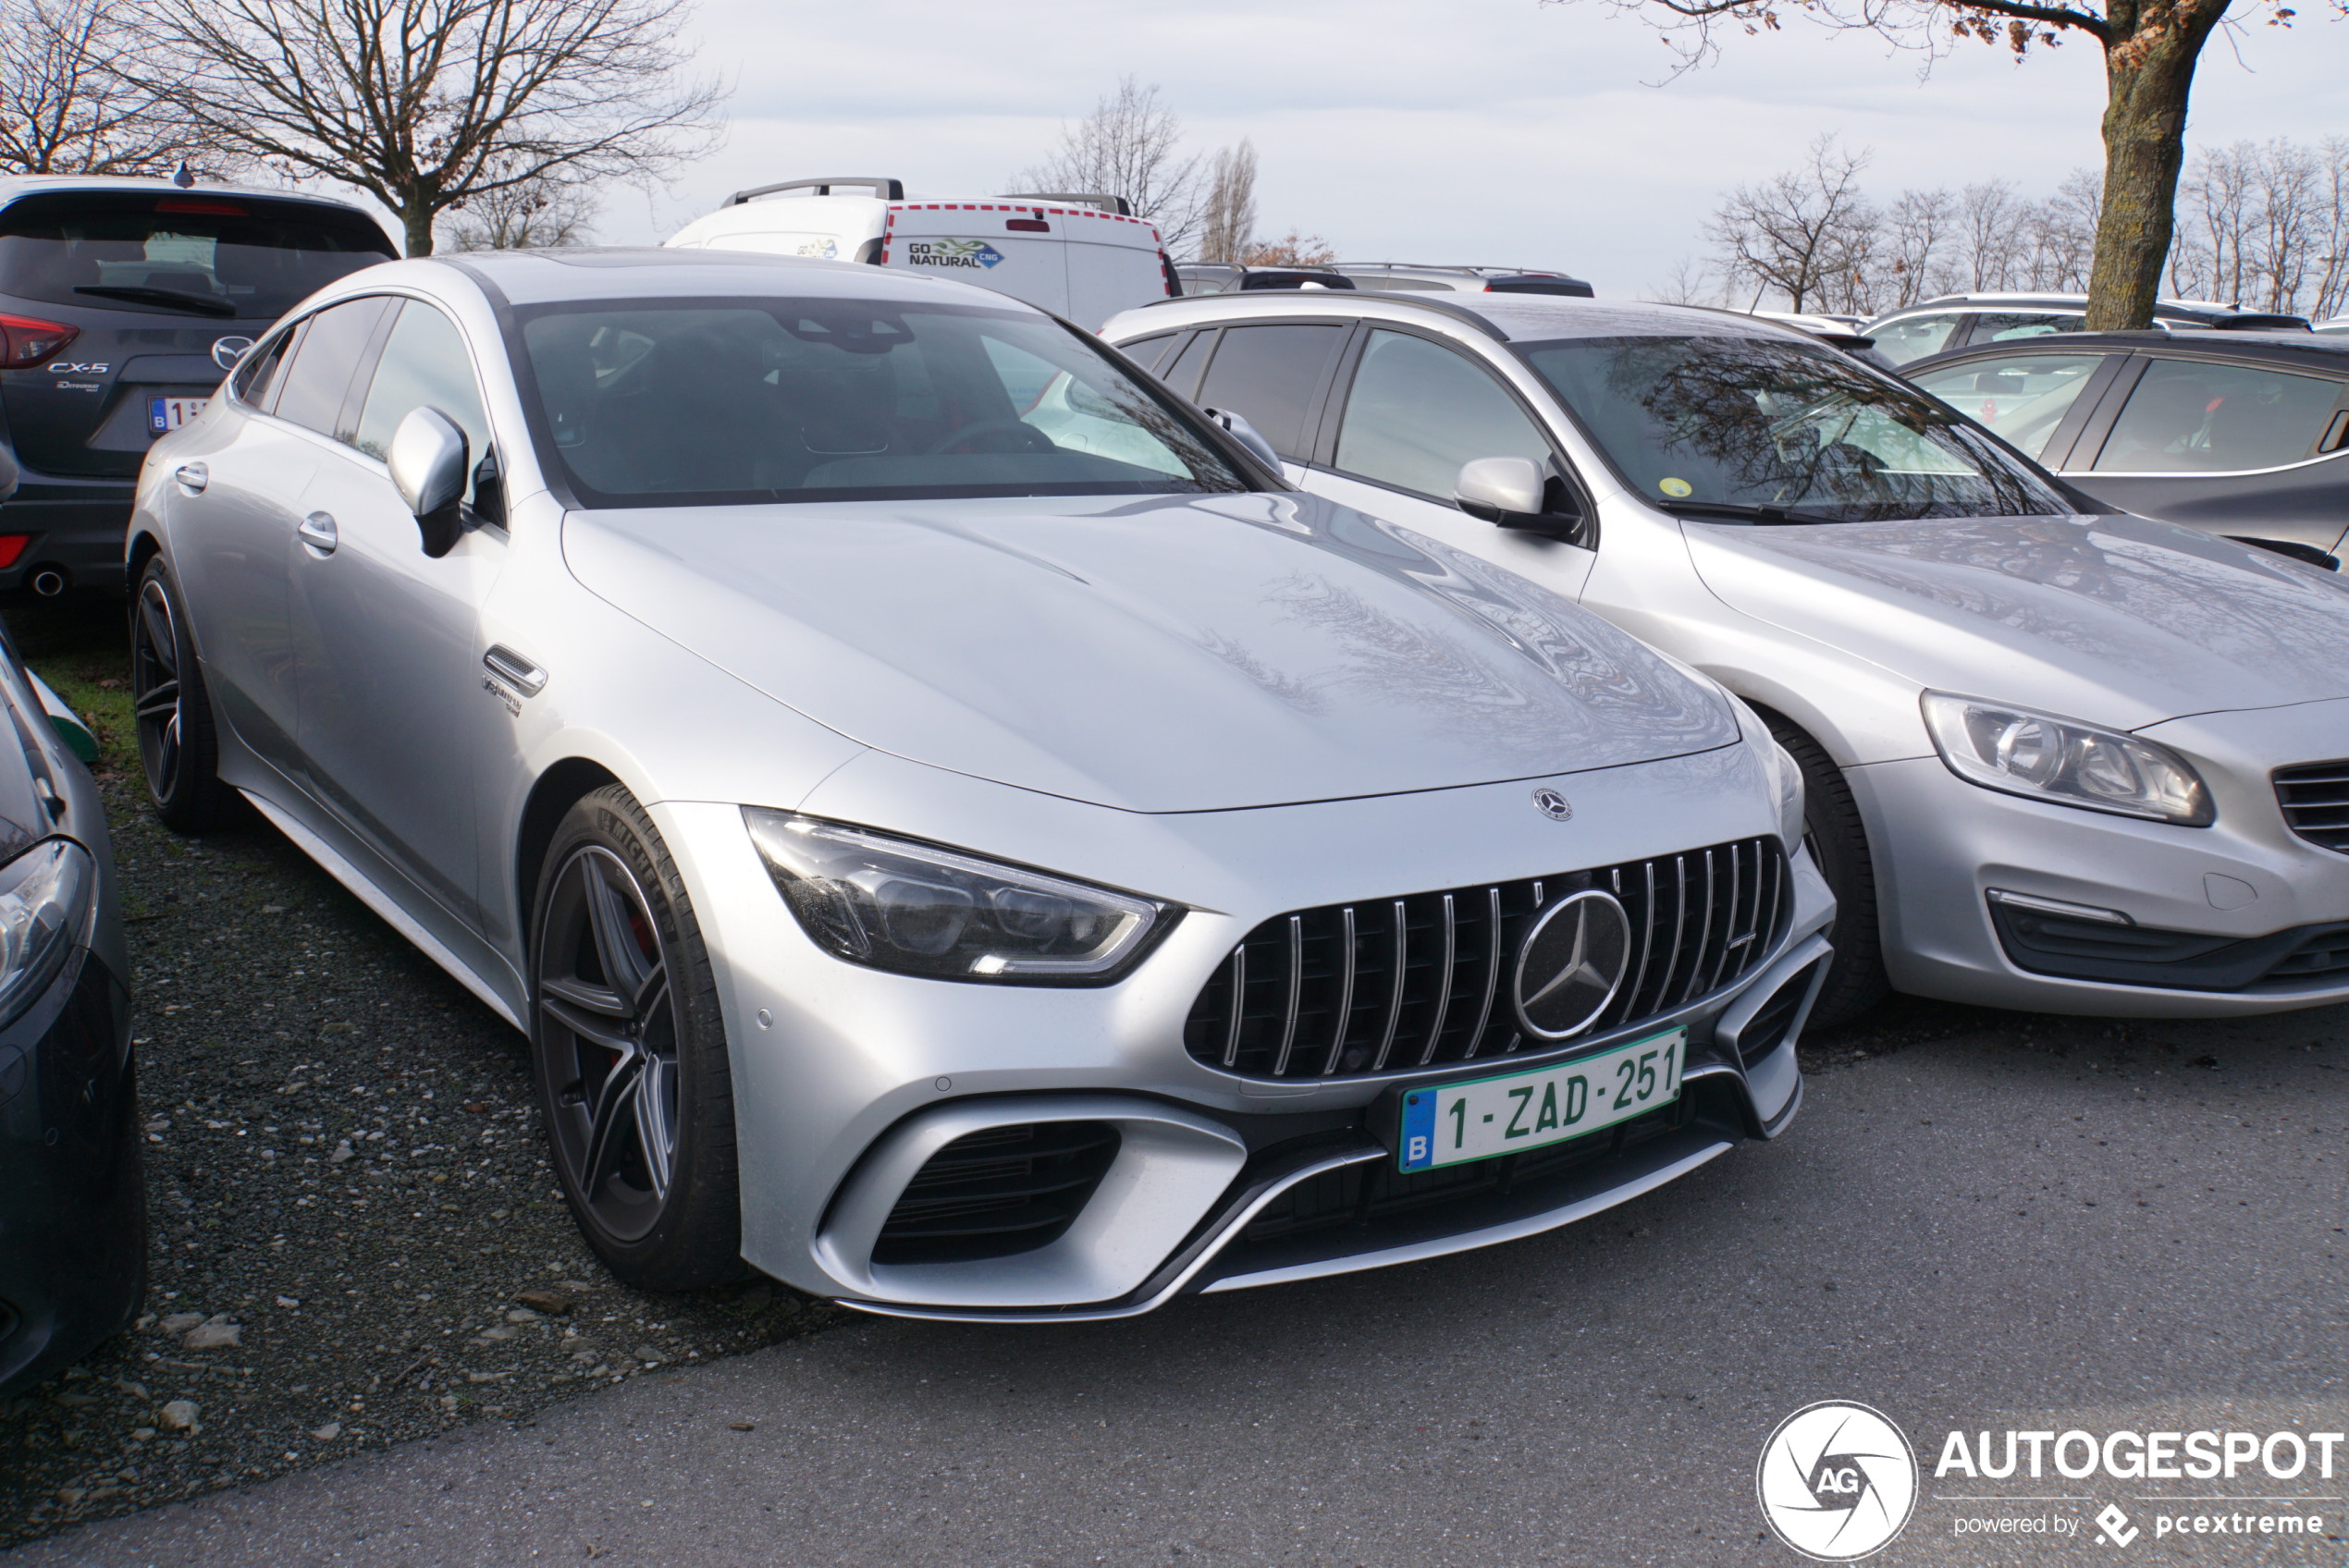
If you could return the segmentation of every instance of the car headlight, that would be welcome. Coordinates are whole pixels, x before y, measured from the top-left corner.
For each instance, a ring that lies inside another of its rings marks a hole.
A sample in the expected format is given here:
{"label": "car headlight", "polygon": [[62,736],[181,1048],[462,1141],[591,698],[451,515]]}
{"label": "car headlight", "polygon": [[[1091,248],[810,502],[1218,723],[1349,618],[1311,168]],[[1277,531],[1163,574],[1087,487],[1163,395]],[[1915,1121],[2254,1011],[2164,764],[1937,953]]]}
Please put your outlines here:
{"label": "car headlight", "polygon": [[94,868],[87,851],[67,839],[48,839],[34,845],[0,868],[0,1021],[11,1021],[47,987],[86,929],[95,887]]}
{"label": "car headlight", "polygon": [[1805,839],[1805,787],[1801,766],[1791,753],[1765,731],[1764,741],[1768,747],[1777,781],[1780,842],[1790,854]]}
{"label": "car headlight", "polygon": [[2056,803],[2203,827],[2216,819],[2209,791],[2190,765],[2169,748],[2121,732],[2020,707],[1928,691],[1921,699],[1926,725],[1946,765],[1961,778],[1985,787]]}
{"label": "car headlight", "polygon": [[840,959],[904,974],[945,979],[1036,984],[1100,984],[1117,977],[1172,915],[1168,906],[1152,900],[796,814],[745,807],[749,831],[781,894],[810,938]]}

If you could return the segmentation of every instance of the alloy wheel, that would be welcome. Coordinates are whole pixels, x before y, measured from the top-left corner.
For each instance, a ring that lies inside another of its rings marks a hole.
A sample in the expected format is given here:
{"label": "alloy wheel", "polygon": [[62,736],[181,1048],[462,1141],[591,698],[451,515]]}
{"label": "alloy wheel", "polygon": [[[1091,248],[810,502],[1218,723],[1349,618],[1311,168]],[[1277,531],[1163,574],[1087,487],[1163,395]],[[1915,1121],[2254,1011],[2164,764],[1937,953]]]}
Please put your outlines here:
{"label": "alloy wheel", "polygon": [[156,800],[173,799],[185,766],[183,692],[176,619],[168,594],[160,582],[151,577],[141,587],[132,623],[132,690],[136,728],[145,777]]}
{"label": "alloy wheel", "polygon": [[551,1094],[550,1133],[564,1176],[585,1216],[616,1242],[638,1242],[653,1229],[666,1206],[675,1164],[678,1133],[678,1048],[681,1021],[654,915],[636,876],[620,857],[602,846],[589,844],[562,863],[548,896],[535,978],[543,1080]]}

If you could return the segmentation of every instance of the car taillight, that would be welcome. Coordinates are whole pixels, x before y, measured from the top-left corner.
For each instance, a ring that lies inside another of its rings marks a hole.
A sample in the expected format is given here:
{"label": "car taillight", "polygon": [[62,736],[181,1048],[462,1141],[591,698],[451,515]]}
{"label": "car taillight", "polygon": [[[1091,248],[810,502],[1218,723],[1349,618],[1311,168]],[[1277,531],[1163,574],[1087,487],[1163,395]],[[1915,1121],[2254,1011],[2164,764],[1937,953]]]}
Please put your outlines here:
{"label": "car taillight", "polygon": [[78,327],[0,312],[0,368],[18,369],[31,367],[61,352],[78,335]]}
{"label": "car taillight", "polygon": [[0,570],[11,569],[21,557],[31,538],[30,534],[0,534]]}
{"label": "car taillight", "polygon": [[1048,233],[1052,231],[1050,223],[1040,218],[1015,218],[1005,220],[1006,230],[1020,232]]}

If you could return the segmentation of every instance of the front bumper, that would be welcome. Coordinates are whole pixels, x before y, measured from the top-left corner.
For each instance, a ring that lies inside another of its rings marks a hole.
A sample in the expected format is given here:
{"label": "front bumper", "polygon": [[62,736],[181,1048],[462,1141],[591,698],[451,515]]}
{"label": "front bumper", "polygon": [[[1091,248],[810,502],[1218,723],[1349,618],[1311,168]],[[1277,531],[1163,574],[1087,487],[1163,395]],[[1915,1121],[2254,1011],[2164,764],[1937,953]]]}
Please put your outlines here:
{"label": "front bumper", "polygon": [[[1865,765],[1845,773],[1868,827],[1890,983],[1904,993],[1971,1004],[2094,1016],[2204,1017],[2266,1013],[2349,1000],[2349,971],[2315,962],[2349,913],[2349,856],[2296,838],[2285,824],[2270,777],[2274,768],[2349,755],[2349,700],[2171,720],[2143,732],[2187,756],[2211,789],[2219,811],[2213,826],[2195,829],[2031,801],[1963,782],[1934,756]],[[2106,962],[2086,931],[1993,910],[1992,890],[2124,914],[2147,937],[2146,953],[2178,960],[2162,969]]]}
{"label": "front bumper", "polygon": [[[1578,1219],[1669,1181],[1747,1138],[1774,1136],[1800,1104],[1792,1041],[1823,969],[1832,899],[1805,856],[1792,859],[1791,920],[1769,958],[1721,991],[1569,1048],[1507,1058],[1511,1069],[1572,1059],[1678,1023],[1689,1028],[1687,1090],[1673,1111],[1512,1172],[1484,1171],[1456,1192],[1394,1174],[1375,1106],[1392,1087],[1489,1074],[1491,1063],[1298,1082],[1247,1079],[1193,1060],[1182,1040],[1191,1005],[1240,937],[1281,911],[1599,865],[1776,832],[1775,795],[1748,748],[1558,779],[1577,807],[1571,825],[1550,822],[1527,799],[1534,781],[1265,810],[1150,816],[1110,811],[957,778],[868,753],[798,806],[1175,900],[1189,911],[1133,975],[1099,989],[964,985],[896,976],[835,961],[810,946],[773,889],[733,805],[669,802],[652,808],[712,941],[732,1048],[745,1259],[799,1289],[878,1312],[1018,1321],[1131,1316],[1185,1293],[1343,1271],[1506,1240]],[[877,1257],[876,1236],[928,1160],[954,1141],[993,1129],[1073,1124],[1115,1150],[1064,1232],[1015,1257],[907,1262]]]}

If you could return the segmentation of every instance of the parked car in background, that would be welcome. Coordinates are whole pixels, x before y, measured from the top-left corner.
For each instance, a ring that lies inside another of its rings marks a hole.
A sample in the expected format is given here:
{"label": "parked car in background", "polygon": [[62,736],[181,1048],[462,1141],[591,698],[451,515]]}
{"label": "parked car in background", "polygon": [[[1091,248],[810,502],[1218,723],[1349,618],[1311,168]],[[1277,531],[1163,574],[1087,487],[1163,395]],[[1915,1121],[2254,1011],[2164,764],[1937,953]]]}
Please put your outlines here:
{"label": "parked car in background", "polygon": [[1811,844],[1839,900],[1836,965],[1817,1017],[1854,1017],[1885,987],[1962,1002],[2077,1013],[2190,1016],[2258,1012],[2349,1000],[2349,587],[2336,574],[2155,520],[2108,512],[1914,388],[1792,330],[1728,312],[1533,298],[1320,293],[1170,301],[1113,319],[1104,336],[1181,394],[1248,421],[1302,487],[1542,582],[1717,680],[1758,708],[1805,769]]}
{"label": "parked car in background", "polygon": [[357,207],[329,199],[215,187],[184,189],[168,180],[31,176],[0,181],[0,430],[22,472],[16,497],[0,507],[0,590],[27,586],[51,595],[70,587],[122,588],[124,535],[136,476],[150,443],[198,412],[236,355],[293,303],[336,277],[399,254],[379,223]]}
{"label": "parked car in background", "polygon": [[[2087,297],[2084,294],[1998,292],[1945,295],[1877,316],[1862,329],[1876,339],[1877,350],[1895,365],[1955,349],[2045,335],[2083,331]],[[2164,299],[2156,303],[2156,328],[2266,331],[2306,329],[2306,317],[2244,311],[2231,304]]]}
{"label": "parked car in background", "polygon": [[1124,197],[1089,194],[1032,194],[947,199],[907,198],[903,181],[891,178],[830,178],[791,180],[735,192],[721,208],[687,225],[664,243],[672,248],[757,252],[869,264],[985,287],[1093,327],[1115,312],[1174,293],[1174,276],[1154,225],[1133,214]]}
{"label": "parked car in background", "polygon": [[1413,263],[1334,263],[1333,270],[1354,280],[1359,288],[1414,292],[1528,293],[1589,298],[1594,295],[1590,283],[1556,271],[1476,265],[1434,265]]}
{"label": "parked car in background", "polygon": [[2342,315],[2315,325],[2311,329],[2315,333],[2328,335],[2349,335],[2349,315]]}
{"label": "parked car in background", "polygon": [[1913,361],[1902,372],[1913,384],[1997,433],[2084,491],[2129,511],[2257,544],[2279,542],[2322,562],[2339,548],[2349,527],[2349,338],[2300,332],[2274,334],[2181,330],[2171,333],[2073,334],[2056,341],[2003,342]]}
{"label": "parked car in background", "polygon": [[988,291],[856,265],[744,253],[506,252],[401,263],[344,279],[262,341],[203,417],[159,445],[143,477],[133,558],[141,584],[139,702],[158,810],[187,829],[236,790],[531,1039],[560,1187],[591,1244],[631,1282],[676,1289],[756,1266],[806,1291],[888,1314],[1061,1320],[1141,1313],[1177,1294],[1331,1274],[1494,1243],[1579,1219],[1779,1128],[1800,1099],[1793,1042],[1827,957],[1828,893],[1801,847],[1800,778],[1741,704],[1559,596],[1440,542],[1308,495],[1083,332]]}
{"label": "parked car in background", "polygon": [[1182,297],[1270,289],[1323,288],[1350,289],[1356,286],[1353,280],[1327,266],[1281,266],[1194,262],[1176,264],[1174,270]]}
{"label": "parked car in background", "polygon": [[69,1366],[135,1319],[144,1296],[147,1258],[146,1207],[128,990],[129,965],[103,805],[83,759],[96,751],[87,729],[22,664],[6,633],[0,631],[0,703],[10,740],[0,745],[0,1397],[39,1381]]}

